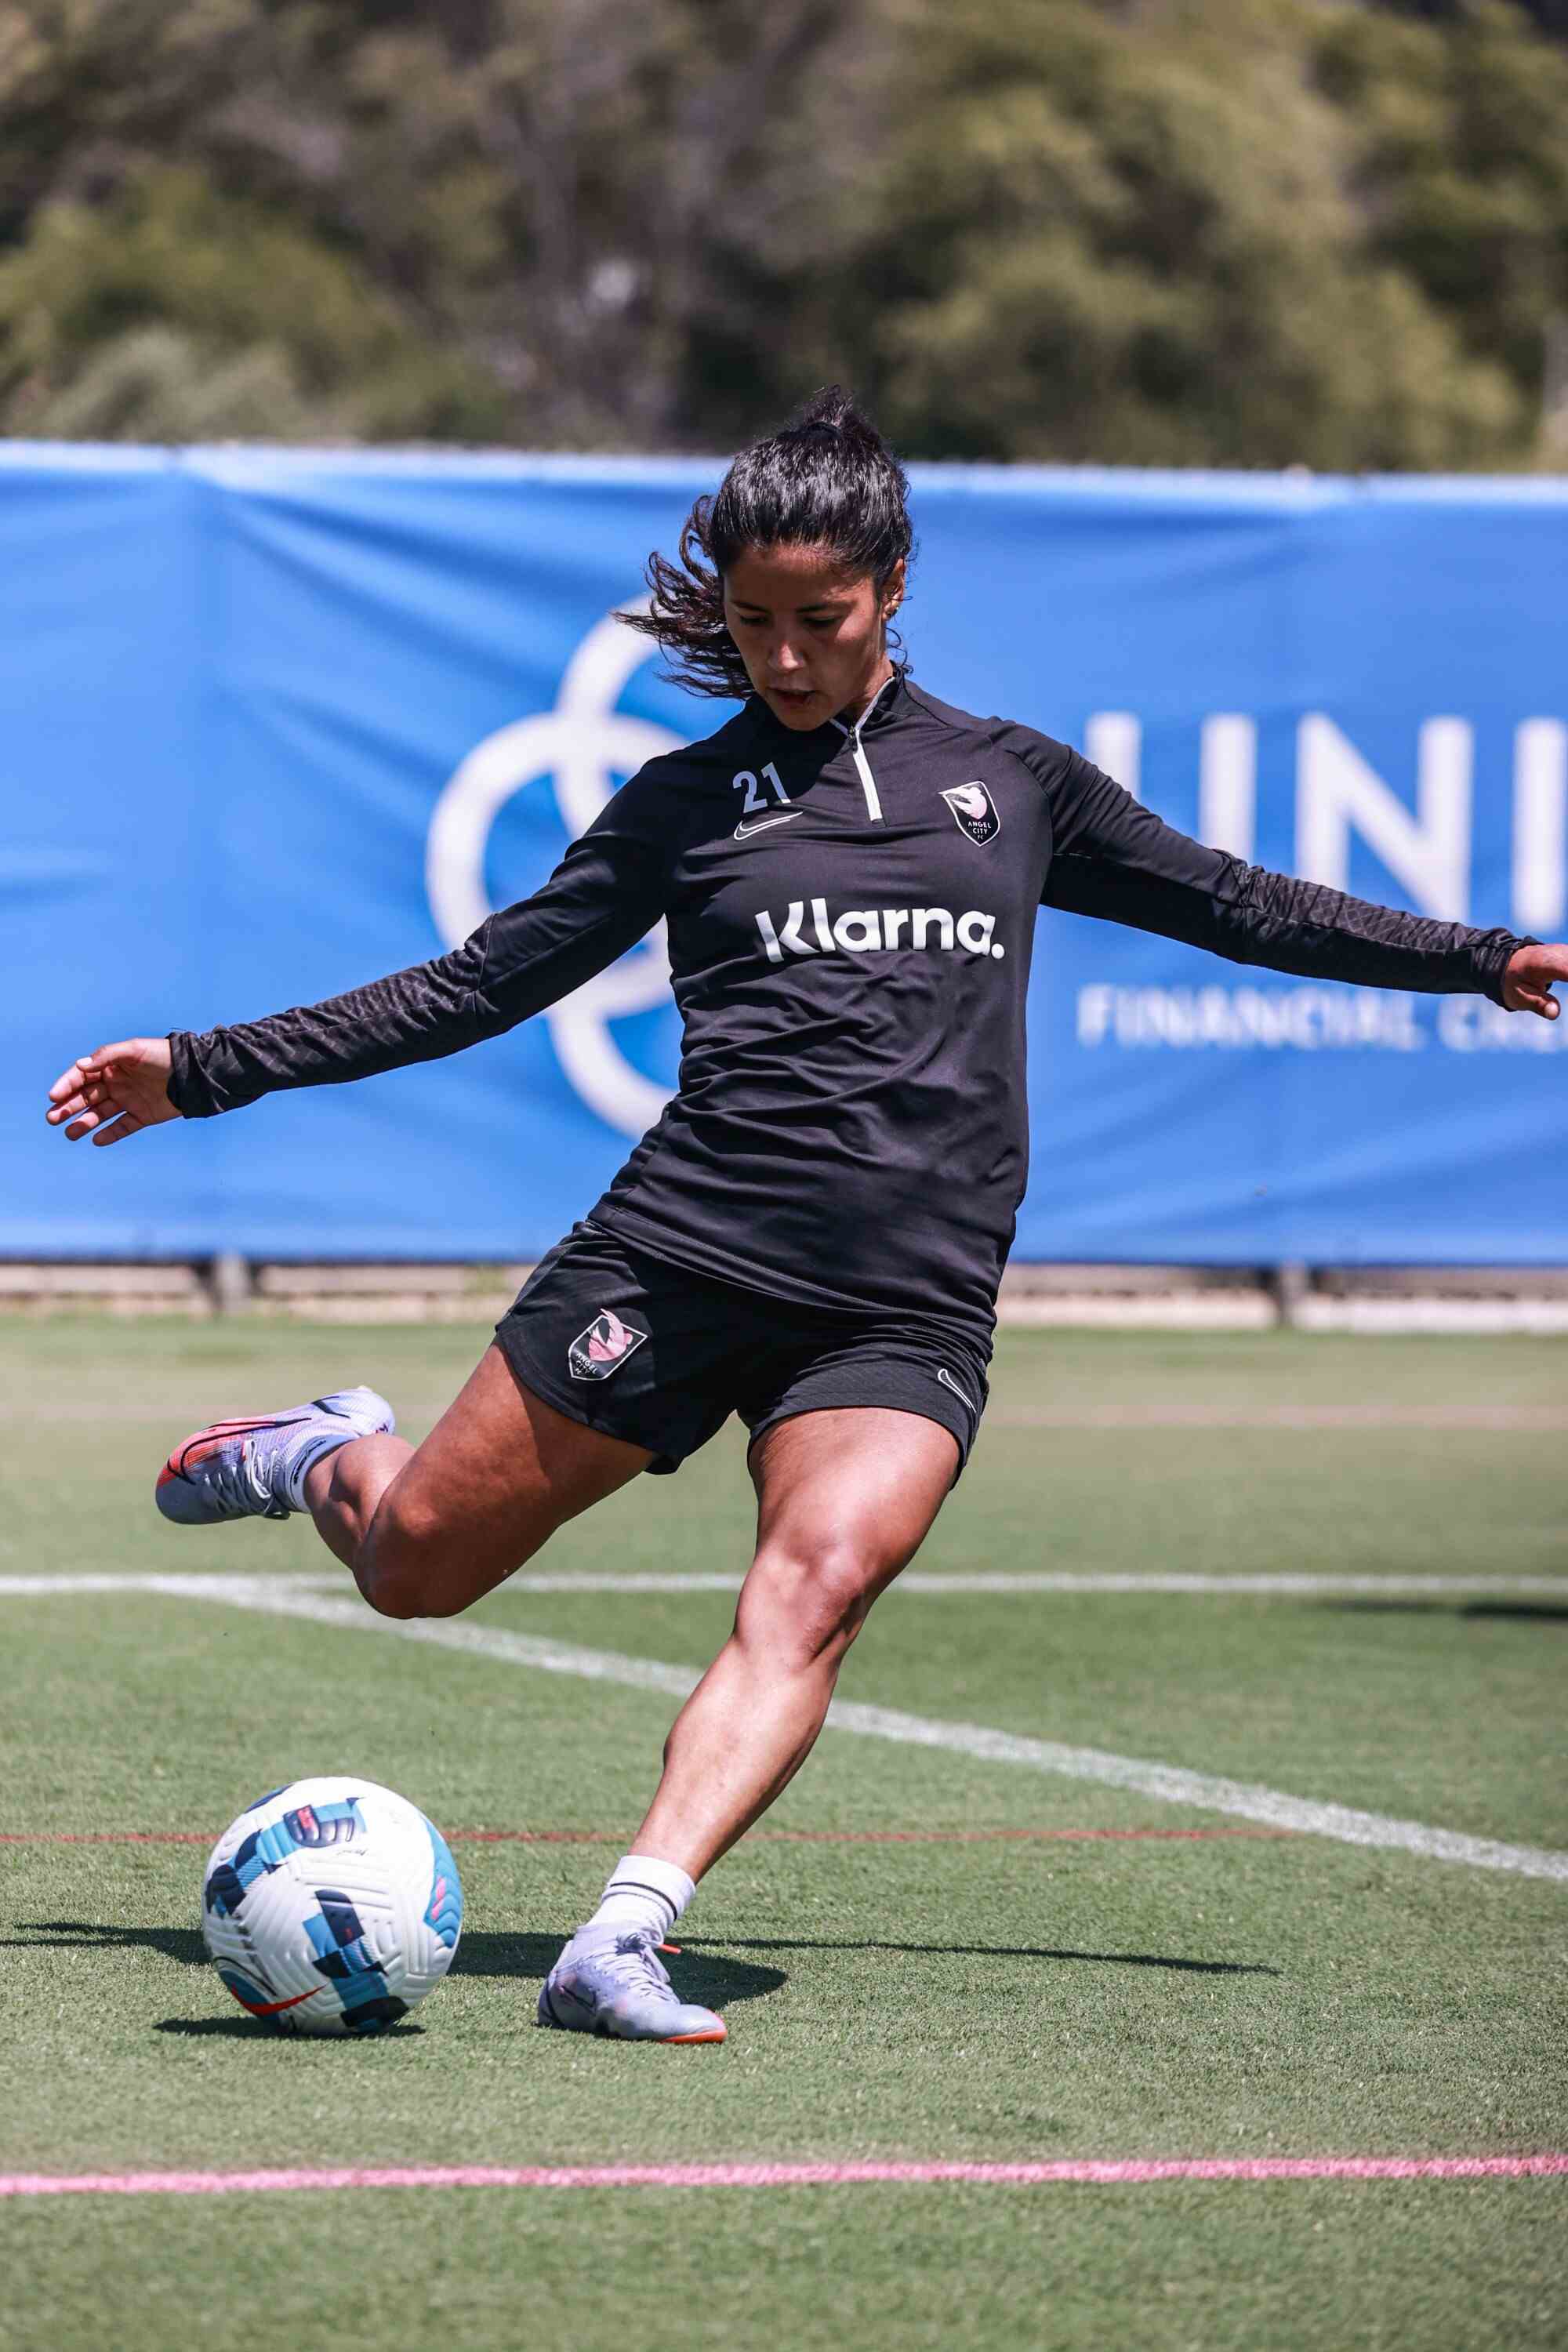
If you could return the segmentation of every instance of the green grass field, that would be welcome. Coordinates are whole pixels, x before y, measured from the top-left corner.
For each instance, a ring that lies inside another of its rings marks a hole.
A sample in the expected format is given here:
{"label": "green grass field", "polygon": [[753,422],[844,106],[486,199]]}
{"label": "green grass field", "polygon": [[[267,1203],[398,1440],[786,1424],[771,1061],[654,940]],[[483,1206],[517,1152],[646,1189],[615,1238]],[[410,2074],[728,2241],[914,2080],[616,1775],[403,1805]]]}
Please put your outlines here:
{"label": "green grass field", "polygon": [[[1568,2148],[1563,2026],[1568,1885],[1300,1832],[1006,1760],[832,1729],[768,1823],[714,1875],[684,1922],[678,1981],[729,2015],[723,2049],[629,2048],[536,2031],[537,1980],[638,1819],[673,1703],[664,1694],[395,1636],[375,1619],[327,1624],[176,1593],[10,1593],[4,1608],[0,2173],[791,2159],[1511,2155]],[[1564,1574],[1558,1342],[1017,1334],[1003,1338],[984,1436],[919,1570],[1461,1578],[1457,1594],[893,1591],[846,1668],[847,1700],[1243,1781],[1519,1847],[1568,1849],[1567,1602],[1517,1582]],[[0,2200],[5,2345],[153,2352],[218,2326],[258,2348],[331,2344],[816,2347],[1551,2347],[1568,2344],[1564,2179],[680,2189],[434,2189]],[[151,1481],[168,1443],[200,1420],[367,1378],[418,1434],[484,1344],[481,1330],[114,1323],[86,1318],[0,1328],[0,1580],[119,1573],[334,1574],[303,1524],[176,1532],[152,1510]],[[447,1827],[578,1835],[457,1843],[468,1912],[453,1977],[413,2021],[371,2044],[277,2040],[238,2012],[204,1958],[196,1927],[203,1847],[110,1833],[214,1833],[261,1789],[336,1769],[390,1782]],[[727,1434],[672,1481],[643,1481],[565,1532],[536,1570],[739,1574],[751,1521],[741,1450]],[[464,1624],[695,1669],[723,1635],[726,1593],[507,1590]],[[1180,1829],[1201,1838],[1061,1834]]]}

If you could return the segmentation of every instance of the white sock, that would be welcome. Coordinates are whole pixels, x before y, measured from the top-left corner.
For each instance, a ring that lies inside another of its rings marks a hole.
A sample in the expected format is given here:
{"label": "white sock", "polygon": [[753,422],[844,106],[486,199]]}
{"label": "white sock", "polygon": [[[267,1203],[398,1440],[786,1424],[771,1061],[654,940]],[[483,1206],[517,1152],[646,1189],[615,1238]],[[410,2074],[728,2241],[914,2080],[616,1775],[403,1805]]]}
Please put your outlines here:
{"label": "white sock", "polygon": [[647,1932],[658,1942],[665,1939],[695,1894],[695,1883],[681,1867],[664,1860],[631,1853],[622,1858],[609,1878],[597,1912],[576,1931],[579,1937],[602,1929],[618,1933]]}
{"label": "white sock", "polygon": [[322,1419],[307,1426],[284,1450],[282,1471],[275,1479],[276,1488],[291,1511],[304,1513],[310,1508],[305,1496],[305,1479],[316,1464],[363,1435],[363,1432]]}

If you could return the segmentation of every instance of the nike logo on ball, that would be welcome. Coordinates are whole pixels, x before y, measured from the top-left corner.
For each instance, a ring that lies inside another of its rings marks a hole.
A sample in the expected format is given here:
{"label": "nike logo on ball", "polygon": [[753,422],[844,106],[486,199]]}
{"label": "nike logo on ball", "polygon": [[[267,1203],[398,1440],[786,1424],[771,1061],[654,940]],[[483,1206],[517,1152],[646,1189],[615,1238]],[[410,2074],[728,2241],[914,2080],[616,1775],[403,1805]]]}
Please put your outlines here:
{"label": "nike logo on ball", "polygon": [[747,824],[740,824],[735,827],[734,837],[739,842],[770,826],[784,824],[805,812],[798,810],[792,810]]}
{"label": "nike logo on ball", "polygon": [[252,2015],[260,2018],[269,2017],[289,2010],[314,1997],[315,1992],[325,1988],[314,1988],[310,1990],[285,2000],[261,2004],[255,2004],[242,2001],[241,2005]]}

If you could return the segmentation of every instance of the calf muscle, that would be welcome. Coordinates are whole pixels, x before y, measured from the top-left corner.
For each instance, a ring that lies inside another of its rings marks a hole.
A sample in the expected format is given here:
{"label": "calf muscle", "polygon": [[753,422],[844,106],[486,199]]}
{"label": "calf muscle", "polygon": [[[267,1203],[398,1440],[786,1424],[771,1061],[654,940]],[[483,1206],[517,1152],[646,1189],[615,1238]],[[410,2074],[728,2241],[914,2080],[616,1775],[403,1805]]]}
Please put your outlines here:
{"label": "calf muscle", "polygon": [[876,1598],[913,1556],[949,1490],[956,1465],[955,1442],[945,1429],[917,1415],[866,1409],[812,1412],[776,1425],[752,1450],[760,1507],[757,1551],[740,1597],[733,1633],[670,1730],[659,1790],[635,1842],[635,1852],[675,1862],[697,1880],[774,1801],[804,1762],[822,1727],[840,1665]]}
{"label": "calf muscle", "polygon": [[646,1451],[584,1426],[555,1411],[517,1381],[500,1348],[492,1344],[446,1414],[417,1450],[396,1438],[367,1438],[342,1447],[307,1481],[307,1498],[324,1541],[351,1568],[367,1601],[381,1613],[400,1617],[456,1615],[517,1570],[561,1526],[642,1472],[651,1457]]}

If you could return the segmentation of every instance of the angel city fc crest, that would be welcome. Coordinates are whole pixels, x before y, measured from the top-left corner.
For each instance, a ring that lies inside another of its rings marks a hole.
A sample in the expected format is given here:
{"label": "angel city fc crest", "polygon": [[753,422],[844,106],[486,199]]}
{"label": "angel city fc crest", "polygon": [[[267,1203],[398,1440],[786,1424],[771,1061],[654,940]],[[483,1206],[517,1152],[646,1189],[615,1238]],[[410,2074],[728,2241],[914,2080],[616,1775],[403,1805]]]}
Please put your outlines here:
{"label": "angel city fc crest", "polygon": [[568,1366],[571,1376],[577,1380],[601,1381],[609,1377],[648,1336],[647,1332],[626,1325],[611,1309],[601,1311],[568,1349]]}
{"label": "angel city fc crest", "polygon": [[1000,818],[986,785],[977,780],[942,790],[942,796],[950,808],[961,830],[974,843],[983,846],[993,840],[1000,830]]}

